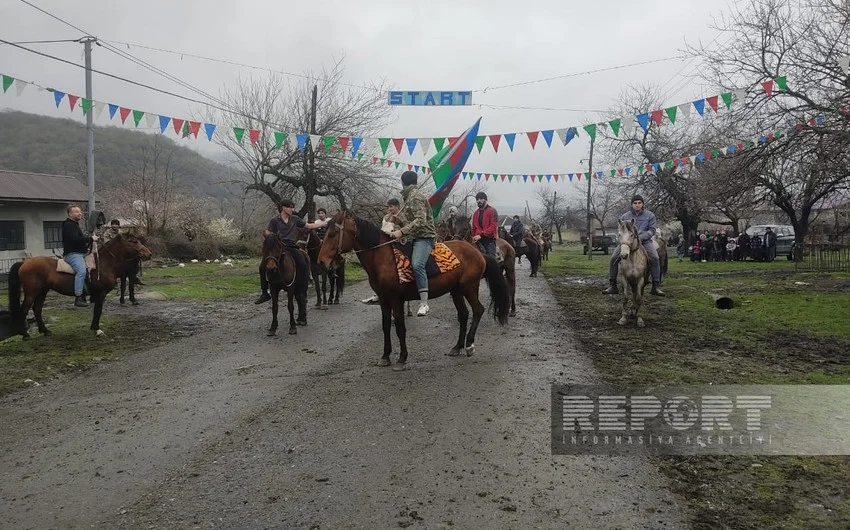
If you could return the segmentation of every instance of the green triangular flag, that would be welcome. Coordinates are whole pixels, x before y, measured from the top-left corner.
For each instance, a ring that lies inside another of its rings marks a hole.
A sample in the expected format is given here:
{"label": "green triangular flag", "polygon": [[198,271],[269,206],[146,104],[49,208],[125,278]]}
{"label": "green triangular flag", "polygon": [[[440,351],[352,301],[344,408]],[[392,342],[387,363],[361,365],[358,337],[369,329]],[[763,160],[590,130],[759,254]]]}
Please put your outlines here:
{"label": "green triangular flag", "polygon": [[397,170],[399,166],[399,162],[396,161],[395,163],[395,167]]}
{"label": "green triangular flag", "polygon": [[2,80],[3,90],[4,94],[12,85],[15,79],[11,77],[6,75],[2,75]]}
{"label": "green triangular flag", "polygon": [[477,136],[475,141],[478,152],[480,153],[481,151],[486,137],[484,136]]}
{"label": "green triangular flag", "polygon": [[733,96],[733,92],[729,92],[721,94],[721,97],[723,101],[727,108],[727,109],[731,107],[732,100]]}
{"label": "green triangular flag", "polygon": [[362,160],[363,156],[364,156],[363,153],[359,153],[358,152],[357,157],[358,160]]}
{"label": "green triangular flag", "polygon": [[245,129],[243,128],[234,127],[233,129],[236,139],[239,144],[242,144]]}
{"label": "green triangular flag", "polygon": [[184,122],[183,127],[181,132],[182,134],[182,138],[186,138],[190,136],[190,131],[189,122],[188,120],[184,120]]}
{"label": "green triangular flag", "polygon": [[675,124],[678,107],[679,106],[671,106],[673,107],[666,108],[665,111],[672,124]]}
{"label": "green triangular flag", "polygon": [[331,148],[335,142],[336,141],[336,137],[330,136],[323,136],[322,138],[324,146],[326,152],[330,152]]}
{"label": "green triangular flag", "polygon": [[82,104],[81,102],[82,111],[84,115],[89,114],[87,113],[91,111],[93,101],[89,99],[83,98],[82,99]]}
{"label": "green triangular flag", "polygon": [[442,150],[445,142],[445,138],[433,138],[433,143],[438,153]]}
{"label": "green triangular flag", "polygon": [[753,141],[749,140],[744,141],[745,149],[749,149],[750,148],[754,145]]}
{"label": "green triangular flag", "polygon": [[389,138],[378,138],[379,142],[382,152],[382,154],[386,155],[386,153],[390,140]]}
{"label": "green triangular flag", "polygon": [[386,159],[382,158],[380,160],[380,164],[381,166],[385,165],[386,161]]}
{"label": "green triangular flag", "polygon": [[609,124],[615,135],[615,136],[619,136],[619,131],[621,127],[621,119],[617,119],[611,120],[610,119]]}
{"label": "green triangular flag", "polygon": [[616,171],[615,169],[611,169],[610,172],[610,176],[612,177],[616,176]]}
{"label": "green triangular flag", "polygon": [[139,124],[145,113],[142,111],[137,110],[133,110],[133,117],[135,124],[137,128]]}
{"label": "green triangular flag", "polygon": [[775,82],[779,90],[783,92],[788,90],[787,89],[787,78],[786,76],[782,76],[774,79]]}
{"label": "green triangular flag", "polygon": [[282,148],[283,143],[286,137],[286,133],[277,131],[274,132],[275,142],[275,147],[278,149]]}
{"label": "green triangular flag", "polygon": [[508,178],[509,182],[513,182],[512,181],[514,175],[513,174],[509,174],[507,178]]}
{"label": "green triangular flag", "polygon": [[584,130],[588,133],[592,140],[595,140],[597,125],[595,124],[584,125]]}
{"label": "green triangular flag", "polygon": [[590,172],[585,172],[584,174],[586,179],[590,179]]}
{"label": "green triangular flag", "polygon": [[720,151],[717,149],[716,149],[712,151],[712,154],[713,158],[718,158],[720,155]]}
{"label": "green triangular flag", "polygon": [[671,160],[667,160],[664,165],[665,165],[666,168],[672,168],[673,166],[673,161]]}

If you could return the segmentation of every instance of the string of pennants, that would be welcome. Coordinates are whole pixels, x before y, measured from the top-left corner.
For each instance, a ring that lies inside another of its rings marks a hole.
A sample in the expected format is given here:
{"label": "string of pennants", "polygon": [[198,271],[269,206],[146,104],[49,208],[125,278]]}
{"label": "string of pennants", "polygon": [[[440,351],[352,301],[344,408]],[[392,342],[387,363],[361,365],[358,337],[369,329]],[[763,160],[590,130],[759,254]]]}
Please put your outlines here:
{"label": "string of pennants", "polygon": [[[133,122],[137,128],[144,119],[148,128],[159,128],[161,133],[173,129],[174,133],[182,138],[197,137],[202,130],[210,142],[215,134],[224,135],[232,134],[238,143],[243,144],[246,140],[252,145],[257,145],[265,132],[261,130],[241,127],[223,128],[214,124],[157,114],[109,103],[104,103],[18,79],[4,74],[0,78],[4,94],[14,85],[19,97],[28,85],[34,85],[41,91],[52,92],[57,109],[66,98],[72,113],[79,106],[85,116],[91,111],[99,118],[107,108],[110,121],[118,115],[124,125],[131,116]],[[322,149],[330,153],[340,149],[345,153],[350,147],[352,156],[356,156],[360,151],[375,152],[379,150],[385,158],[390,147],[399,155],[404,151],[413,156],[417,148],[426,156],[433,146],[435,152],[439,152],[451,137],[372,138],[349,136],[324,136],[273,130],[274,146],[280,150],[286,141],[291,149],[304,150],[309,144],[314,151]],[[639,114],[630,119],[619,118],[582,126],[581,130],[594,140],[599,129],[610,129],[615,135],[630,134],[637,123],[645,132],[653,123],[657,126],[667,123],[675,124],[677,120],[691,116],[692,108],[702,117],[709,109],[717,113],[723,108],[731,109],[733,102],[743,102],[747,94],[746,88]],[[565,146],[580,135],[579,127],[564,128],[522,132],[501,133],[476,137],[476,147],[479,153],[489,143],[495,153],[506,144],[510,152],[514,150],[518,135],[525,135],[532,149],[544,144],[550,149],[555,137]],[[760,85],[768,96],[788,90],[786,76],[763,81]]]}

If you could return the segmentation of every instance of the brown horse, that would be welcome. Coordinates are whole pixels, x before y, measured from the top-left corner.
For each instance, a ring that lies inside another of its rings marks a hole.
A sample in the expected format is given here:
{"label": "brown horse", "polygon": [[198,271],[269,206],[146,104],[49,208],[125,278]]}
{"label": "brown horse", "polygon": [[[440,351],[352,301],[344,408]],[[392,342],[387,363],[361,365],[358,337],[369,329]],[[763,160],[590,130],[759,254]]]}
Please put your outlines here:
{"label": "brown horse", "polygon": [[549,253],[551,252],[552,246],[551,235],[547,232],[543,232],[541,238],[542,242],[541,253],[541,260],[549,260]]}
{"label": "brown horse", "polygon": [[[305,263],[309,266],[309,257],[305,251],[297,248],[287,248],[277,234],[271,233],[265,239],[263,245],[263,263],[266,270],[272,302],[272,323],[266,335],[271,336],[276,335],[278,324],[279,294],[282,289],[288,296],[288,309],[290,317],[289,335],[297,334],[296,325],[307,325],[306,315],[307,293],[309,283],[309,278],[306,273],[298,274],[294,253],[301,253]],[[298,304],[298,320],[294,319],[294,298]]]}
{"label": "brown horse", "polygon": [[[504,259],[501,264],[501,269],[509,289],[511,300],[511,307],[510,316],[516,316],[515,296],[516,290],[516,254],[512,245],[507,241],[501,238],[496,238],[496,244]],[[472,240],[471,233],[470,222],[467,218],[460,216],[455,219],[454,228],[455,239],[466,241],[479,249],[483,254],[483,248],[479,245],[474,244]]]}
{"label": "brown horse", "polygon": [[521,256],[525,255],[530,263],[531,269],[530,277],[536,277],[538,272],[541,260],[540,249],[536,239],[529,235],[525,235],[523,239],[525,245],[517,248],[514,241],[507,232],[504,227],[500,227],[499,232],[500,238],[508,242],[513,246],[518,263],[521,261]]}
{"label": "brown horse", "polygon": [[663,279],[667,276],[668,272],[668,265],[669,259],[667,249],[667,245],[666,241],[662,238],[658,237],[654,237],[654,241],[656,242],[660,265],[660,281],[663,282]]}
{"label": "brown horse", "polygon": [[[370,285],[379,298],[382,311],[382,325],[384,337],[384,352],[378,364],[382,366],[390,365],[391,342],[390,337],[391,320],[394,316],[397,336],[400,342],[400,351],[396,370],[402,370],[407,360],[406,328],[403,307],[404,301],[419,299],[415,283],[400,283],[394,254],[391,246],[392,240],[373,223],[342,211],[336,214],[332,220],[319,254],[319,262],[328,267],[340,254],[353,250],[358,254],[361,263],[369,278]],[[460,329],[457,342],[448,355],[456,356],[464,347],[468,356],[474,353],[475,334],[485,309],[479,300],[480,279],[485,278],[490,290],[494,317],[502,326],[507,322],[510,302],[509,292],[499,266],[493,258],[484,255],[467,242],[455,240],[444,242],[460,262],[460,266],[450,271],[429,279],[429,297],[433,299],[450,293],[456,307]],[[467,335],[466,329],[469,315],[466,301],[472,306],[473,320]]]}
{"label": "brown horse", "polygon": [[[35,316],[39,332],[43,335],[51,334],[43,323],[42,310],[46,296],[51,289],[66,296],[74,296],[74,275],[57,271],[58,259],[53,257],[33,257],[14,264],[9,271],[9,306],[18,333],[25,339],[29,338],[25,318],[31,308]],[[126,274],[127,263],[142,259],[150,259],[151,253],[140,237],[122,234],[115,237],[99,249],[95,269],[90,270],[87,281],[90,297],[94,307],[91,329],[99,336],[104,335],[99,324],[106,295],[114,288],[120,276]],[[23,305],[20,298],[22,289],[24,294]]]}

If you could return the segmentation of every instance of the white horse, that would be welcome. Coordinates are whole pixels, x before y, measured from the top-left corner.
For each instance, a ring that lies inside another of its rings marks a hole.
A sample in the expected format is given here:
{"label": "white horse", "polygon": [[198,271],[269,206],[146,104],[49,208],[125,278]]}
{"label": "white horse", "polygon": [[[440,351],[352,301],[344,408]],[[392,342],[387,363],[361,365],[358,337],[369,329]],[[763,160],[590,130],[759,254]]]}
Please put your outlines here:
{"label": "white horse", "polygon": [[[618,232],[620,248],[620,258],[618,266],[618,288],[623,297],[622,315],[617,324],[624,325],[627,321],[628,316],[635,316],[638,327],[644,327],[644,322],[639,313],[642,305],[644,288],[651,282],[651,270],[648,256],[641,243],[633,220],[627,221],[618,220]],[[633,304],[632,311],[628,313],[628,307],[630,298]]]}

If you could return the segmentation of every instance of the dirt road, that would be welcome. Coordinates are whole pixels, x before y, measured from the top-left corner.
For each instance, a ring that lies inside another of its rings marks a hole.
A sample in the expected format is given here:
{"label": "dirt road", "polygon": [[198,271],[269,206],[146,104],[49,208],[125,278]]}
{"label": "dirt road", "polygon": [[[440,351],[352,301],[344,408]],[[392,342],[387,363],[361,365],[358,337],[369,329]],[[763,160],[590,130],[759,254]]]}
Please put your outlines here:
{"label": "dirt road", "polygon": [[485,318],[479,331],[475,357],[445,357],[456,336],[456,315],[449,298],[434,301],[429,317],[408,319],[410,368],[401,374],[374,365],[381,352],[380,309],[357,302],[371,293],[365,282],[347,289],[342,305],[308,313],[309,325],[294,336],[265,337],[270,308],[250,306],[250,301],[226,302],[240,306],[241,321],[221,320],[208,331],[100,366],[87,373],[8,396],[0,402],[0,518],[3,528],[455,528],[684,528],[686,519],[654,467],[642,458],[552,457],[550,449],[550,382],[595,382],[589,360],[575,348],[569,330],[557,328],[560,312],[544,278],[529,278],[523,266],[518,284],[519,314],[506,329]]}

